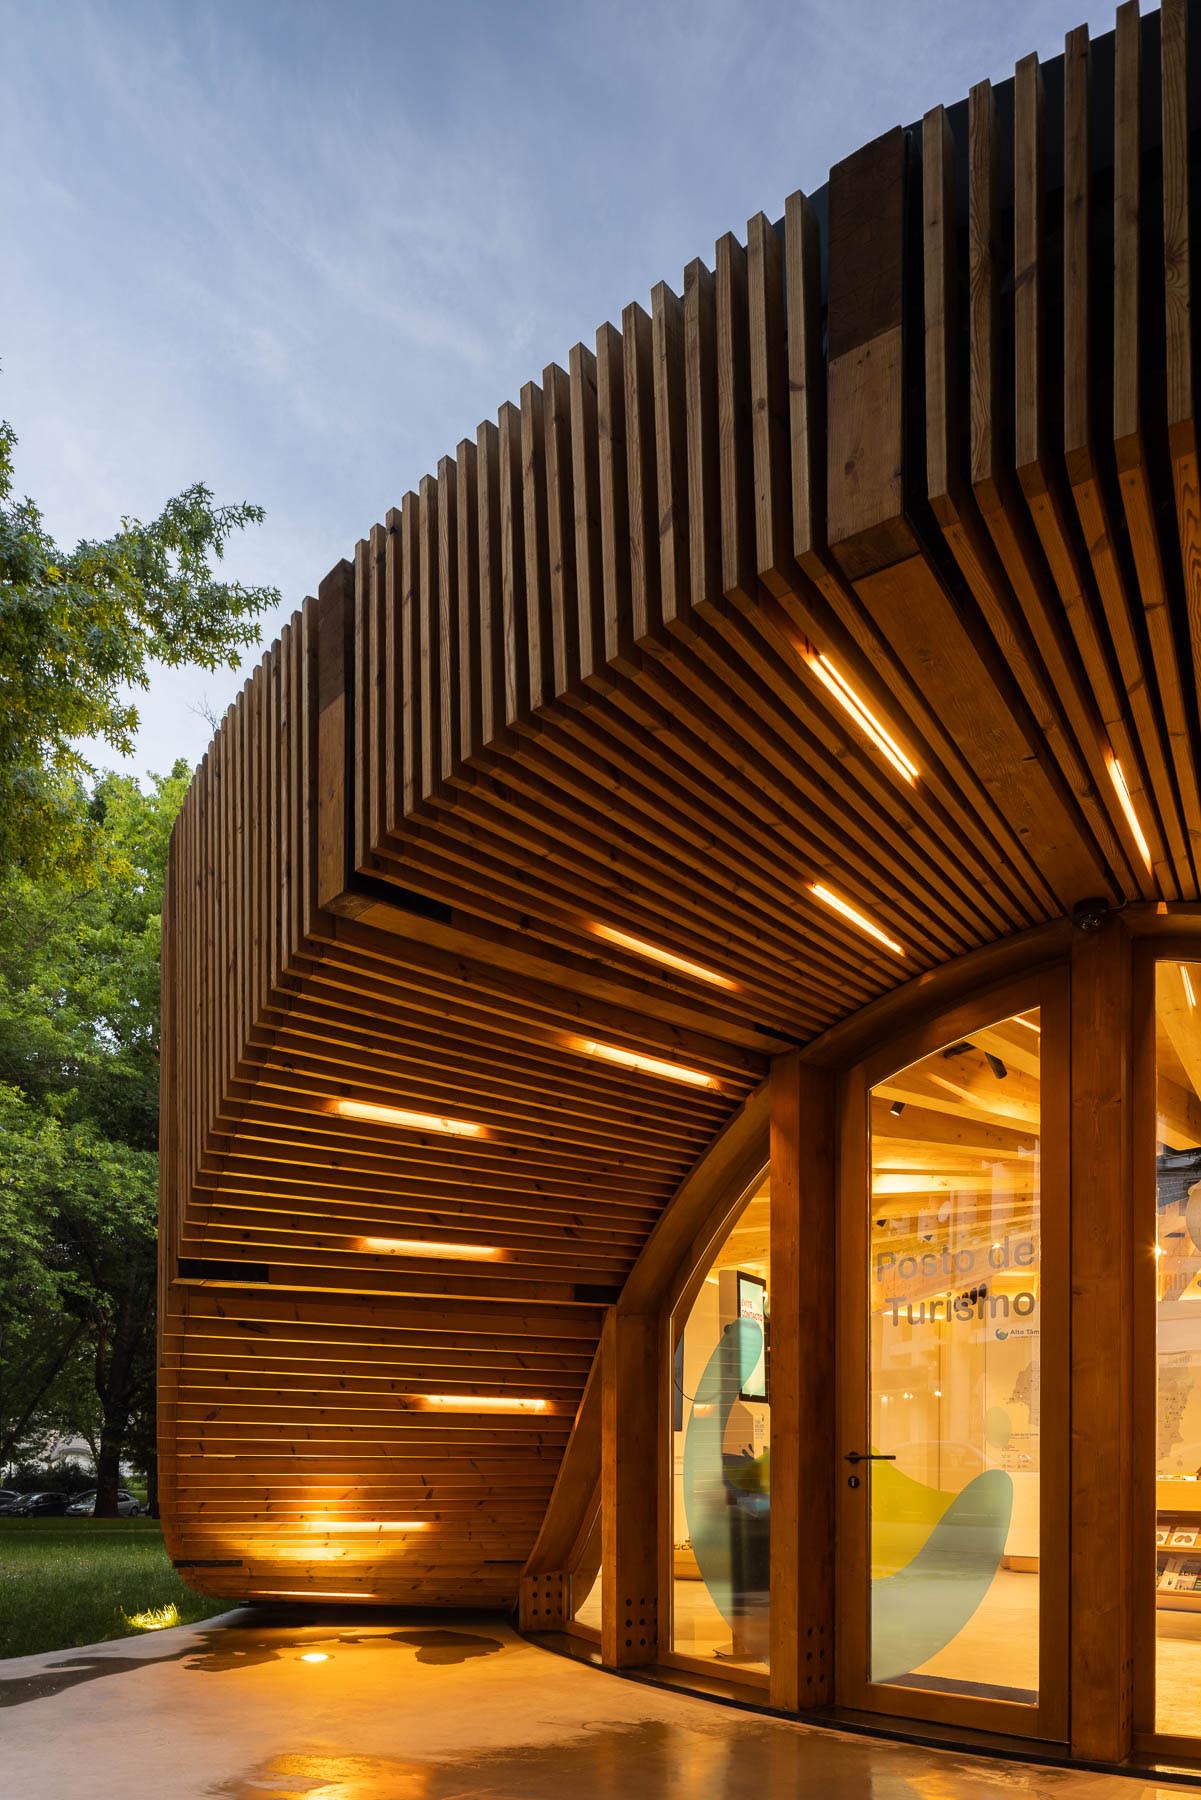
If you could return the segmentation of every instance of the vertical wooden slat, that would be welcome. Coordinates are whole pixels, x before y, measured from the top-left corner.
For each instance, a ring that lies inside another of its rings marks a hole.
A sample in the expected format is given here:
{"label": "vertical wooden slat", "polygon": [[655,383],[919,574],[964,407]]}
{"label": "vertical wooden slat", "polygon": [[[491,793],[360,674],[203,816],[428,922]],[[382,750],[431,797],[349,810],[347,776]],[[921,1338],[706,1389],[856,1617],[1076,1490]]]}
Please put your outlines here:
{"label": "vertical wooden slat", "polygon": [[718,471],[720,523],[720,582],[723,593],[747,603],[754,599],[756,574],[753,446],[752,442],[747,253],[733,234],[725,234],[716,244],[715,275]]}
{"label": "vertical wooden slat", "polygon": [[1000,466],[1000,428],[999,257],[998,242],[1000,219],[996,103],[991,84],[984,80],[970,89],[968,120],[969,185],[969,289],[970,457],[971,481],[975,488],[997,481]]}
{"label": "vertical wooden slat", "polygon": [[826,473],[824,449],[826,433],[826,367],[822,341],[820,228],[815,210],[806,195],[798,190],[787,197],[785,209],[785,279],[790,462],[792,474],[793,553],[799,561],[825,545]]}
{"label": "vertical wooden slat", "polygon": [[600,430],[598,416],[598,382],[596,357],[584,344],[575,344],[569,356],[571,440],[572,507],[579,677],[586,681],[603,672],[605,653],[605,625],[600,482]]}
{"label": "vertical wooden slat", "polygon": [[317,899],[316,821],[317,817],[317,738],[318,696],[317,625],[319,602],[317,596],[307,596],[301,614],[302,657],[301,680],[302,712],[301,750],[302,761],[300,846],[301,850],[299,936],[305,939],[311,930]]}
{"label": "vertical wooden slat", "polygon": [[498,470],[505,684],[505,723],[512,727],[528,710],[531,700],[526,613],[527,564],[525,540],[525,520],[522,472],[522,414],[510,403],[503,404],[498,415]]}
{"label": "vertical wooden slat", "polygon": [[576,581],[576,557],[572,455],[571,383],[568,373],[553,363],[543,371],[544,436],[546,467],[547,547],[551,633],[551,680],[547,696],[564,694],[580,676],[580,627]]}
{"label": "vertical wooden slat", "polygon": [[316,819],[314,851],[317,870],[316,905],[326,906],[345,891],[353,822],[348,809],[347,757],[351,750],[349,733],[352,698],[350,687],[352,648],[350,638],[354,614],[354,567],[344,561],[331,570],[319,587],[316,623],[316,756],[315,785]]}
{"label": "vertical wooden slat", "polygon": [[521,485],[524,544],[524,613],[519,630],[518,656],[524,655],[527,671],[529,708],[535,711],[551,699],[554,691],[553,628],[551,617],[550,563],[547,503],[545,397],[537,382],[527,382],[520,394],[521,448]]}
{"label": "vertical wooden slat", "polygon": [[440,786],[442,729],[441,722],[441,687],[439,527],[438,482],[428,474],[419,482],[418,528],[420,569],[418,595],[418,677],[421,757],[421,800],[430,801]]}
{"label": "vertical wooden slat", "polygon": [[421,797],[425,777],[422,754],[420,661],[421,657],[421,557],[420,502],[418,495],[411,491],[403,496],[401,512],[401,676],[402,792],[403,814],[406,818],[414,813]]}
{"label": "vertical wooden slat", "polygon": [[364,862],[368,862],[373,848],[382,838],[385,828],[386,769],[392,759],[388,750],[386,724],[389,640],[387,616],[387,564],[389,533],[386,525],[375,523],[369,532],[369,610],[371,622],[371,644],[368,691],[359,701],[367,705],[366,762],[369,789],[363,813],[367,836],[360,853]]}
{"label": "vertical wooden slat", "polygon": [[436,617],[438,637],[439,738],[438,765],[443,783],[451,780],[461,751],[459,678],[460,674],[457,462],[445,456],[438,463],[437,492],[437,527],[438,579]]}
{"label": "vertical wooden slat", "polygon": [[356,866],[363,867],[371,839],[370,803],[371,793],[370,766],[374,691],[374,677],[377,661],[372,600],[371,547],[366,539],[356,541],[354,556],[354,601],[355,613],[353,634],[354,692],[358,696],[354,733],[354,778],[353,857]]}
{"label": "vertical wooden slat", "polygon": [[684,385],[684,327],[682,299],[663,281],[652,290],[652,358],[659,572],[663,624],[670,626],[686,619],[692,598],[689,564],[686,411]]}
{"label": "vertical wooden slat", "polygon": [[716,360],[716,293],[714,276],[699,258],[685,268],[683,303],[685,437],[687,473],[687,523],[689,547],[689,574],[692,604],[715,603],[723,592],[718,437],[718,386]]}
{"label": "vertical wooden slat", "polygon": [[904,516],[902,472],[906,386],[903,362],[905,180],[907,160],[904,133],[897,129],[832,168],[829,187],[828,424],[827,464],[829,541],[843,569],[852,578],[892,564],[913,553],[913,537]]}
{"label": "vertical wooden slat", "polygon": [[504,571],[501,543],[501,510],[499,476],[499,433],[493,421],[482,422],[476,439],[479,571],[478,626],[479,630],[480,704],[480,748],[494,741],[506,726]]}
{"label": "vertical wooden slat", "polygon": [[631,575],[632,540],[627,459],[627,436],[624,344],[621,334],[607,323],[597,331],[596,352],[598,500],[600,519],[603,596],[603,636],[601,648],[602,660],[615,663],[629,655],[633,639]]}
{"label": "vertical wooden slat", "polygon": [[630,584],[633,639],[640,644],[660,625],[663,615],[662,580],[659,557],[658,478],[656,464],[655,418],[654,331],[652,320],[636,302],[623,308],[622,323],[626,459],[630,545]]}
{"label": "vertical wooden slat", "polygon": [[750,342],[749,346],[754,474],[755,542],[759,576],[772,593],[780,594],[789,586],[792,558],[790,435],[787,353],[785,339],[784,256],[779,236],[763,213],[747,221],[747,266]]}
{"label": "vertical wooden slat", "polygon": [[289,954],[289,919],[292,848],[291,834],[292,816],[291,766],[293,717],[291,624],[284,623],[276,650],[279,690],[279,739],[277,785],[277,828],[275,870],[276,913],[273,986],[277,985],[286,966]]}
{"label": "vertical wooden slat", "polygon": [[480,749],[483,687],[481,657],[482,634],[481,603],[480,505],[478,490],[478,454],[476,444],[466,437],[458,444],[456,456],[457,519],[457,636],[458,754],[466,760]]}

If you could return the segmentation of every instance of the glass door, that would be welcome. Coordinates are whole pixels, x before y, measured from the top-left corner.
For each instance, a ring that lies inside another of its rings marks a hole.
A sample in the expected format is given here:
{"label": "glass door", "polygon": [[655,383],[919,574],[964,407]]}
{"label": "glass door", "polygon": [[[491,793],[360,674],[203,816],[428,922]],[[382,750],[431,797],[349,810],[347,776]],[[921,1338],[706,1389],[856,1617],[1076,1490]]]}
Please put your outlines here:
{"label": "glass door", "polygon": [[[1201,1714],[1197,1699],[1201,1677],[1201,961],[1160,958],[1154,971],[1154,1214],[1138,1219],[1138,1280],[1144,1325],[1135,1338],[1141,1348],[1139,1377],[1144,1405],[1138,1451],[1140,1486],[1153,1485],[1153,1514],[1142,1522],[1137,1545],[1141,1606],[1152,1600],[1149,1644],[1146,1614],[1138,1669],[1144,1737],[1149,1725],[1152,1735],[1144,1747],[1195,1758],[1201,1745]],[[1143,1166],[1137,1191],[1146,1199],[1149,1170]],[[1139,1121],[1146,1153],[1149,1119]],[[1147,1694],[1154,1700],[1148,1718]]]}
{"label": "glass door", "polygon": [[1063,982],[1045,978],[958,1013],[872,1060],[846,1083],[841,1207],[840,1342],[843,1364],[840,1466],[840,1688],[844,1705],[1032,1737],[1066,1737],[1067,1043]]}

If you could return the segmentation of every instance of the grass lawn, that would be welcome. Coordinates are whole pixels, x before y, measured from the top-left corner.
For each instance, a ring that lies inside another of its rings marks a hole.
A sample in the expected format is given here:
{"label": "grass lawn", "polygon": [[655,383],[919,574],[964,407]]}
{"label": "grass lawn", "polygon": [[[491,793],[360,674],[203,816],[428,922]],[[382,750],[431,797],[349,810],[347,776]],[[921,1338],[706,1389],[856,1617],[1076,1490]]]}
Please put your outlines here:
{"label": "grass lawn", "polygon": [[147,1518],[96,1521],[85,1517],[36,1519],[0,1518],[0,1658],[71,1647],[140,1633],[124,1616],[173,1605],[178,1611],[178,1623],[191,1623],[228,1609],[230,1603],[201,1597],[190,1590],[174,1570],[166,1554],[158,1521]]}

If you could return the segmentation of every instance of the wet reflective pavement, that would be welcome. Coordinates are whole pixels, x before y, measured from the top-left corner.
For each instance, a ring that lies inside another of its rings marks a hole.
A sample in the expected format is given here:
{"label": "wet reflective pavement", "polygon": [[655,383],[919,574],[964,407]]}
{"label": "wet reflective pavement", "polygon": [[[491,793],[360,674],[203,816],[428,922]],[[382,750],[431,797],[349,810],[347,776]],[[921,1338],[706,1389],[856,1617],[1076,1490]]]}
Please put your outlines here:
{"label": "wet reflective pavement", "polygon": [[1062,1795],[1064,1800],[1149,1800],[1188,1792],[1177,1785],[969,1757],[810,1728],[746,1713],[610,1676],[526,1644],[493,1616],[297,1612],[287,1617],[243,1610],[208,1625],[0,1663],[0,1798],[54,1800],[84,1792],[93,1800],[524,1800],[766,1800],[839,1795],[861,1800],[998,1800],[1001,1795]]}

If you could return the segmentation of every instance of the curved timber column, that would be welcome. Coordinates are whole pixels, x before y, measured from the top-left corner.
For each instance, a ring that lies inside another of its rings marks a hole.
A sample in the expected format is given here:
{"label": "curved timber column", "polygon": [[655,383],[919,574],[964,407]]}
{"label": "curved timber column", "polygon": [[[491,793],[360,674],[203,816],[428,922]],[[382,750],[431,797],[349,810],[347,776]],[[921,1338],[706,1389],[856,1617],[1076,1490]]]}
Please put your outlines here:
{"label": "curved timber column", "polygon": [[1132,1128],[1132,943],[1121,920],[1111,913],[1095,928],[1073,932],[1071,959],[1071,1349],[1070,1640],[1071,1748],[1078,1757],[1117,1762],[1130,1754],[1133,1719],[1133,1628],[1134,1604],[1132,1407],[1133,1403]]}
{"label": "curved timber column", "polygon": [[616,1306],[609,1311],[601,1338],[602,1422],[601,1475],[602,1589],[602,1660],[614,1669],[658,1661],[658,1609],[661,1445],[659,1397],[666,1357],[658,1314],[624,1312]]}
{"label": "curved timber column", "polygon": [[771,1072],[771,1142],[772,1404],[770,1694],[772,1705],[790,1711],[816,1709],[834,1700],[834,1587],[835,1565],[834,1488],[837,1453],[835,1407],[835,1084],[831,1071],[805,1065],[795,1052],[774,1060]]}

